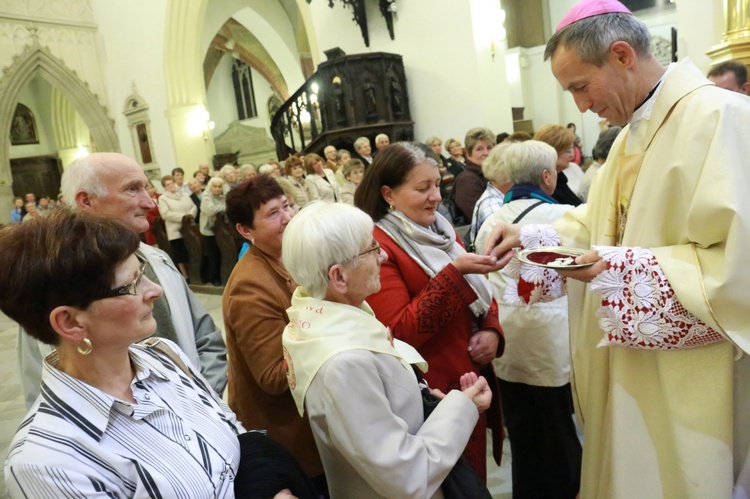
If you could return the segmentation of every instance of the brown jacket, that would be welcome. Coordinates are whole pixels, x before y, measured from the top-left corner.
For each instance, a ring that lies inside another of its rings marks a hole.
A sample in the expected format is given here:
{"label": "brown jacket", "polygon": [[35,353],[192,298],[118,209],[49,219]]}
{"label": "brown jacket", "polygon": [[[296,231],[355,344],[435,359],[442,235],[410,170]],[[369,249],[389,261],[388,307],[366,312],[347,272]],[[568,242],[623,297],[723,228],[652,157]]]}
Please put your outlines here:
{"label": "brown jacket", "polygon": [[301,418],[288,387],[282,349],[282,333],[288,322],[286,310],[291,304],[291,296],[296,286],[281,262],[275,260],[252,246],[236,265],[226,285],[223,297],[223,312],[229,363],[228,382],[228,403],[246,429],[266,429],[270,436],[291,451],[309,476],[314,477],[324,472],[307,417]]}

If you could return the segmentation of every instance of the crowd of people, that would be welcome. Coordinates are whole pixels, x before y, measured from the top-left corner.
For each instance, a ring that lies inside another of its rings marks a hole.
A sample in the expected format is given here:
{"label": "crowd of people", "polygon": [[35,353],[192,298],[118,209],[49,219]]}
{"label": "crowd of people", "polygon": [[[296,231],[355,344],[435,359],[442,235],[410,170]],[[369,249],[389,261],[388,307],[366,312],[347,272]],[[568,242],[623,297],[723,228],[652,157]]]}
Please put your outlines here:
{"label": "crowd of people", "polygon": [[[188,181],[180,167],[163,177],[159,194],[136,161],[117,153],[96,153],[76,160],[64,171],[57,208],[46,198],[16,198],[12,225],[0,229],[0,310],[19,323],[19,363],[29,412],[14,438],[4,471],[10,497],[378,497],[454,497],[456,479],[465,497],[486,497],[487,451],[499,465],[505,436],[510,441],[514,498],[637,497],[746,497],[750,490],[750,397],[747,286],[742,244],[750,232],[744,217],[748,183],[741,165],[748,143],[744,126],[750,116],[747,74],[733,64],[718,65],[706,79],[688,60],[663,67],[650,52],[648,30],[621,4],[613,0],[583,0],[566,14],[545,49],[554,75],[582,112],[593,111],[607,122],[587,158],[575,125],[543,124],[533,133],[495,134],[486,127],[471,128],[464,138],[391,143],[386,134],[355,139],[352,151],[328,145],[320,153],[295,154],[279,164],[200,166]],[[221,286],[215,223],[222,216],[246,242],[222,295],[224,336],[186,283],[186,252],[179,228],[187,215],[197,222],[204,245],[207,281]],[[533,265],[516,250],[557,251],[579,251],[560,265]],[[164,220],[172,257],[154,246],[149,233],[157,217]]]}

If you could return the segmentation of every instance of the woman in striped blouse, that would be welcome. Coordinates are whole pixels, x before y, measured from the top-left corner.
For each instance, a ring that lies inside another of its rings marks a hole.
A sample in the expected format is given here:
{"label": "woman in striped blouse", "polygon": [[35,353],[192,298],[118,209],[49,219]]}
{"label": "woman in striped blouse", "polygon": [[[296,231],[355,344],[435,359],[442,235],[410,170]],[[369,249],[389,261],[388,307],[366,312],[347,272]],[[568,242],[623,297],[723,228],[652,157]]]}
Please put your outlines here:
{"label": "woman in striped blouse", "polygon": [[157,497],[184,498],[235,497],[234,482],[240,463],[240,435],[246,432],[233,414],[174,343],[160,339],[153,345],[138,342],[154,333],[153,301],[163,293],[160,287],[145,276],[146,266],[137,258],[138,236],[120,221],[86,213],[62,210],[48,217],[0,231],[0,275],[5,276],[0,291],[0,308],[36,339],[57,347],[45,360],[41,393],[14,436],[5,466],[5,480],[10,497]]}

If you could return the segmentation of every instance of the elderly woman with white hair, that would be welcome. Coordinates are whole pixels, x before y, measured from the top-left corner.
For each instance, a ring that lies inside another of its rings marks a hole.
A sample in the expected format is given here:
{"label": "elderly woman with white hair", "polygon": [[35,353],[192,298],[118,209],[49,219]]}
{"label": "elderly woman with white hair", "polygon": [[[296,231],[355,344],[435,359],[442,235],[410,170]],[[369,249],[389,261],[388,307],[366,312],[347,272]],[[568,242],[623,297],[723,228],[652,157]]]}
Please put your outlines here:
{"label": "elderly woman with white hair", "polygon": [[237,186],[238,183],[236,170],[233,165],[227,164],[220,169],[219,174],[224,183],[223,189],[225,194]]}
{"label": "elderly woman with white hair", "polygon": [[[511,444],[513,493],[519,497],[575,497],[579,489],[582,450],[572,418],[573,408],[570,380],[570,363],[567,296],[541,303],[538,297],[522,291],[529,286],[519,284],[533,269],[523,267],[515,257],[506,268],[489,274],[495,297],[499,305],[499,318],[504,330],[506,345],[504,355],[493,362],[499,379],[504,418]],[[556,169],[558,154],[555,148],[543,142],[532,140],[508,144],[502,156],[513,185],[506,194],[504,205],[484,222],[477,237],[477,247],[483,247],[487,237],[498,222],[525,224],[552,224],[574,206],[558,204],[552,197],[559,174]],[[534,247],[526,240],[525,247]]]}
{"label": "elderly woman with white hair", "polygon": [[282,336],[289,384],[300,414],[307,413],[326,472],[331,497],[442,497],[438,489],[459,458],[482,411],[490,405],[491,393],[485,379],[472,372],[461,376],[460,389],[448,392],[426,421],[420,390],[412,363],[426,367],[424,361],[414,348],[392,338],[389,331],[375,316],[365,299],[380,289],[379,267],[388,258],[372,235],[373,223],[370,217],[358,209],[342,203],[324,203],[312,202],[289,223],[284,234],[282,248],[283,260],[294,281],[298,283],[288,310],[289,323]]}
{"label": "elderly woman with white hair", "polygon": [[489,154],[482,163],[482,171],[485,177],[488,181],[487,187],[478,200],[474,209],[470,231],[470,240],[473,246],[479,229],[487,218],[503,206],[505,194],[513,184],[510,180],[505,162],[503,160],[503,154],[509,143],[502,143],[493,147]]}
{"label": "elderly woman with white hair", "polygon": [[206,281],[216,286],[221,286],[220,265],[221,267],[221,254],[214,233],[214,227],[217,217],[226,211],[226,205],[225,196],[223,188],[224,181],[218,177],[209,179],[207,187],[201,198],[201,210],[202,216],[200,220],[199,229],[204,243],[205,253],[207,264]]}

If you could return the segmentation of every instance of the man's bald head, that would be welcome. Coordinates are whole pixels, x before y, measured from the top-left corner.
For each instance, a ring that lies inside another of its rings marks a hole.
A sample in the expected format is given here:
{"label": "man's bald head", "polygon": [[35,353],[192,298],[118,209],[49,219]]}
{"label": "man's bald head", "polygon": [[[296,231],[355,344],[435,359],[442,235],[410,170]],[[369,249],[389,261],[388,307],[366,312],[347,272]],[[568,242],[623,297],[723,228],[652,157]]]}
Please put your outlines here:
{"label": "man's bald head", "polygon": [[88,210],[111,215],[126,223],[139,233],[145,232],[149,226],[145,215],[155,205],[146,190],[148,181],[142,168],[132,159],[118,153],[94,153],[72,162],[64,172],[61,183],[61,189],[64,197],[74,208]]}

